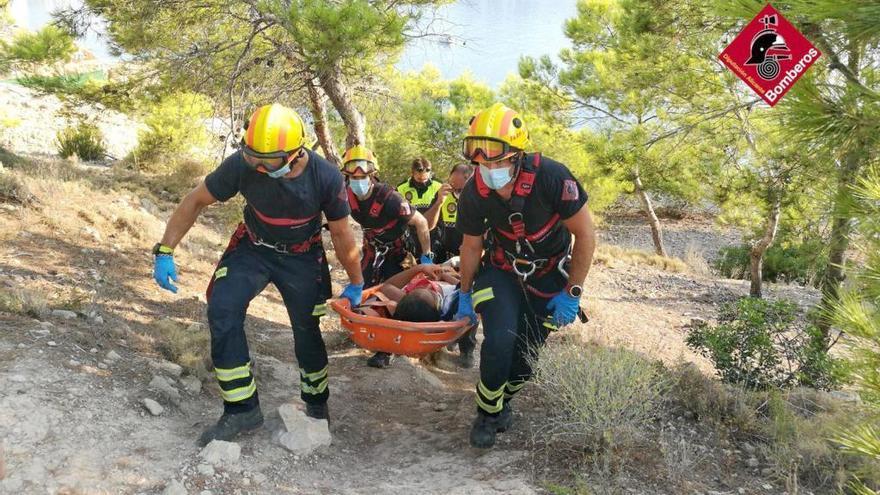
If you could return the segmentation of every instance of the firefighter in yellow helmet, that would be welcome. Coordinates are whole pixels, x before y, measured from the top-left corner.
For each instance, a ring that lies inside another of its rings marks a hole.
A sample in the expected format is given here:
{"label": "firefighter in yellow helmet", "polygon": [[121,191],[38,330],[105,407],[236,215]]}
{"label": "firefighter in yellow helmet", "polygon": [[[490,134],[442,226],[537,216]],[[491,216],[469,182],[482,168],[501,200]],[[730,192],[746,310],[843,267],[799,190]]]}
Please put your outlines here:
{"label": "firefighter in yellow helmet", "polygon": [[[421,263],[432,263],[433,258],[427,221],[409,202],[390,186],[377,180],[378,161],[372,152],[362,144],[347,149],[343,157],[343,173],[348,184],[348,200],[352,213],[352,218],[363,227],[361,268],[368,287],[380,283],[404,270],[402,264],[405,258],[410,226],[416,231]],[[387,368],[392,362],[392,355],[378,351],[366,362],[370,367]]]}
{"label": "firefighter in yellow helmet", "polygon": [[[595,247],[595,235],[587,201],[587,194],[565,165],[536,153],[527,152],[530,138],[525,123],[516,111],[497,103],[472,117],[463,144],[463,156],[477,166],[477,171],[460,194],[456,224],[463,236],[460,252],[461,293],[456,318],[469,318],[476,322],[476,312],[480,313],[484,334],[480,362],[480,380],[476,388],[477,416],[470,433],[471,446],[481,448],[494,446],[496,434],[509,428],[512,420],[510,401],[531,376],[530,360],[551,331],[572,323],[579,314],[586,320],[578,306]],[[484,234],[488,242],[484,250]]]}
{"label": "firefighter in yellow helmet", "polygon": [[241,194],[246,200],[243,216],[215,270],[207,291],[207,314],[211,335],[211,355],[225,409],[218,422],[203,433],[198,442],[203,445],[215,439],[230,440],[239,434],[259,427],[263,422],[244,325],[248,304],[271,282],[279,290],[288,312],[293,330],[295,352],[300,371],[301,398],[306,404],[306,413],[313,418],[328,418],[328,358],[317,320],[325,313],[325,301],[330,295],[329,271],[321,238],[322,214],[327,218],[335,250],[351,281],[341,295],[360,305],[363,282],[354,235],[348,219],[350,213],[343,177],[335,166],[305,147],[304,123],[295,111],[277,103],[258,108],[247,122],[240,149],[228,157],[183,199],[168,221],[164,235],[153,251],[155,257],[154,278],[160,286],[172,292],[178,291],[171,281],[178,281],[173,258],[174,249],[206,206]]}

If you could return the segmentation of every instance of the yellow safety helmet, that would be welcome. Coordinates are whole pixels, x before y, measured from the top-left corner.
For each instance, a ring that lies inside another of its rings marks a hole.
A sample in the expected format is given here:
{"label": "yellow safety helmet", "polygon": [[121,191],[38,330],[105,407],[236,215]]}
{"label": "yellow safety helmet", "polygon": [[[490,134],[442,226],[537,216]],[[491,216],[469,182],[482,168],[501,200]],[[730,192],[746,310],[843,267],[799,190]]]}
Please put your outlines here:
{"label": "yellow safety helmet", "polygon": [[524,151],[529,146],[529,134],[525,124],[517,112],[500,103],[495,103],[490,107],[477,113],[470,121],[468,130],[464,139],[462,155],[471,162],[481,155],[486,161],[494,161],[502,159],[516,152]]}
{"label": "yellow safety helmet", "polygon": [[354,174],[359,168],[365,174],[372,174],[379,171],[378,161],[371,150],[359,144],[346,150],[343,156],[343,173],[348,174]]}
{"label": "yellow safety helmet", "polygon": [[244,152],[252,156],[263,158],[269,158],[286,157],[292,152],[303,147],[305,142],[305,126],[299,114],[294,110],[279,104],[275,103],[259,107],[252,115],[247,124],[244,139]]}

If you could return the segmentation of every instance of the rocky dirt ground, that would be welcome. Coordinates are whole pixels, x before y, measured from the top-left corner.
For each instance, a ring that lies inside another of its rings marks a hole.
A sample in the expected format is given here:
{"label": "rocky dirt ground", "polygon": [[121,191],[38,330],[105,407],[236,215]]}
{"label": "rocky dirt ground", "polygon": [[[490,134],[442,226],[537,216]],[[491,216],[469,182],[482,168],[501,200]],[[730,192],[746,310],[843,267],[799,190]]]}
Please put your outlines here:
{"label": "rocky dirt ground", "polygon": [[[217,419],[221,409],[217,386],[201,365],[184,369],[168,361],[159,338],[162,325],[177,325],[191,336],[206,338],[204,289],[230,229],[227,221],[234,207],[212,208],[192,231],[177,254],[181,281],[178,295],[162,291],[152,282],[150,248],[159,236],[177,197],[172,194],[152,196],[131,184],[114,184],[111,168],[55,163],[55,167],[72,167],[66,178],[21,176],[36,200],[30,205],[0,203],[0,290],[32,302],[31,315],[0,312],[0,447],[0,494],[55,494],[519,494],[548,493],[550,481],[571,480],[577,468],[540,441],[546,410],[534,389],[526,388],[516,404],[515,426],[492,451],[472,450],[466,436],[475,410],[473,391],[478,371],[458,369],[446,351],[430,362],[401,358],[388,370],[374,370],[363,364],[369,353],[351,345],[332,314],[321,323],[330,352],[332,444],[308,455],[292,454],[276,442],[283,425],[276,408],[298,397],[297,369],[288,322],[277,292],[270,287],[251,304],[247,325],[266,422],[265,427],[237,442],[241,452],[226,458],[206,460],[194,442],[201,430]],[[717,279],[706,273],[672,273],[650,267],[624,264],[596,265],[588,280],[585,300],[592,320],[553,336],[624,346],[669,363],[692,362],[709,373],[708,364],[684,346],[685,326],[694,318],[710,319],[719,303],[748,293],[746,282]],[[782,488],[762,479],[760,461],[721,442],[689,420],[673,417],[657,428],[673,428],[698,459],[687,464],[690,494],[782,493]],[[687,220],[665,222],[671,253],[710,258],[720,245],[739,240],[738,234],[716,230],[708,221]],[[2,87],[0,105],[22,113],[17,132],[32,137],[0,139],[18,151],[33,154],[43,141],[27,115],[51,110],[52,100],[19,99]],[[609,218],[601,235],[604,243],[649,249],[650,235],[638,220]],[[644,476],[630,481],[615,493],[679,493],[652,476],[659,459],[632,459]],[[798,287],[769,285],[769,297],[785,296],[809,305],[817,294]],[[120,116],[105,116],[120,135],[117,154],[131,148],[132,126],[112,122]],[[345,280],[341,269],[333,268],[337,288]]]}
{"label": "rocky dirt ground", "polygon": [[[365,367],[367,352],[351,346],[332,315],[322,322],[331,352],[331,446],[307,456],[292,455],[273,440],[282,425],[275,408],[297,396],[297,371],[288,323],[276,291],[270,288],[254,301],[247,324],[267,423],[258,433],[240,440],[241,453],[237,461],[208,465],[200,457],[194,439],[221,411],[214,380],[169,364],[155,347],[157,322],[167,318],[195,332],[204,332],[204,290],[215,259],[224,242],[223,228],[207,220],[196,227],[180,254],[181,290],[176,296],[160,290],[151,280],[149,246],[159,234],[172,203],[157,205],[147,198],[91,190],[86,182],[41,182],[37,207],[6,206],[0,213],[4,241],[0,253],[0,273],[7,290],[29,290],[46,296],[50,307],[63,307],[77,293],[86,300],[72,313],[57,311],[33,318],[5,314],[0,322],[0,418],[5,464],[0,493],[161,493],[183,485],[185,491],[167,493],[402,493],[521,494],[545,492],[544,480],[569,474],[535,443],[544,412],[533,391],[527,389],[515,416],[517,427],[489,452],[474,451],[467,446],[467,431],[474,412],[473,391],[477,370],[459,370],[447,352],[430,364],[403,358],[386,371]],[[683,346],[684,327],[693,317],[710,318],[718,302],[747,293],[745,283],[691,274],[679,274],[624,264],[613,268],[597,265],[590,276],[586,298],[592,320],[563,334],[631,348],[669,362],[692,361],[707,369],[706,364]],[[705,488],[731,494],[744,483],[753,483],[762,492],[760,479],[738,480],[719,468]],[[806,304],[815,296],[797,288],[771,285],[768,292],[799,298]],[[153,399],[165,410],[154,416],[143,406],[143,399]],[[639,487],[633,493],[666,493],[662,487]],[[344,274],[334,268],[334,277],[341,283]],[[605,235],[615,236],[612,223]]]}

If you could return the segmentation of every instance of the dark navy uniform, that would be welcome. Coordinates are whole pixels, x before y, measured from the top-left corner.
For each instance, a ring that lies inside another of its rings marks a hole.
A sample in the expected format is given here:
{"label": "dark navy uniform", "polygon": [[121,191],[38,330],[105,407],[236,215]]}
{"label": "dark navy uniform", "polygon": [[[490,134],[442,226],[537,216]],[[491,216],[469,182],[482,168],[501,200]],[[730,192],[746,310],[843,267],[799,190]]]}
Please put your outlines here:
{"label": "dark navy uniform", "polygon": [[259,404],[244,327],[246,311],[249,304],[271,281],[279,291],[286,306],[293,330],[295,352],[300,370],[302,400],[311,403],[325,403],[329,395],[327,372],[328,357],[319,329],[319,317],[325,313],[325,301],[330,295],[329,271],[321,240],[322,213],[329,221],[344,219],[350,213],[343,177],[336,167],[308,149],[308,161],[303,173],[294,178],[274,179],[256,171],[246,163],[239,151],[231,155],[205,179],[206,188],[218,201],[225,201],[239,193],[245,197],[244,220],[235,231],[216,269],[208,289],[208,319],[211,332],[212,359],[227,413],[245,412]]}
{"label": "dark navy uniform", "polygon": [[564,289],[568,279],[558,269],[560,262],[565,263],[571,246],[571,234],[562,222],[577,213],[587,203],[587,194],[565,166],[551,159],[529,154],[522,159],[511,199],[506,201],[483,184],[479,172],[466,185],[458,202],[457,228],[465,235],[482,236],[488,231],[488,243],[482,264],[474,282],[472,299],[476,313],[480,313],[485,339],[481,349],[480,372],[481,379],[477,389],[477,404],[484,414],[495,415],[501,412],[504,401],[520,390],[531,376],[530,355],[545,340],[549,330],[555,328],[546,307],[549,299]]}
{"label": "dark navy uniform", "polygon": [[365,285],[369,287],[382,282],[403,270],[401,265],[406,255],[409,235],[407,226],[415,211],[405,199],[389,185],[377,181],[368,199],[360,200],[348,188],[348,200],[352,213],[352,218],[362,226],[364,233],[361,264]]}

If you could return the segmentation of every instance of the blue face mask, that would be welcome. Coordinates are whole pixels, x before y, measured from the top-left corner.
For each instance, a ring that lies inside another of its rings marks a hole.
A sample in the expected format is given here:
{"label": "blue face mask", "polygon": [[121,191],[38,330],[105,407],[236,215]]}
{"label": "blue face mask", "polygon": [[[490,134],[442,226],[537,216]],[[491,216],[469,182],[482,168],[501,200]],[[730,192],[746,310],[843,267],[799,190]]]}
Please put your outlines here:
{"label": "blue face mask", "polygon": [[349,184],[353,193],[358,197],[361,198],[365,197],[369,192],[372,184],[371,179],[369,177],[361,179],[350,179]]}
{"label": "blue face mask", "polygon": [[290,162],[282,167],[276,170],[272,171],[267,171],[266,173],[269,177],[277,179],[282,177],[289,173],[291,169]]}
{"label": "blue face mask", "polygon": [[502,188],[512,180],[511,172],[512,167],[499,168],[495,169],[489,169],[481,164],[478,168],[483,181],[489,189],[497,190]]}

